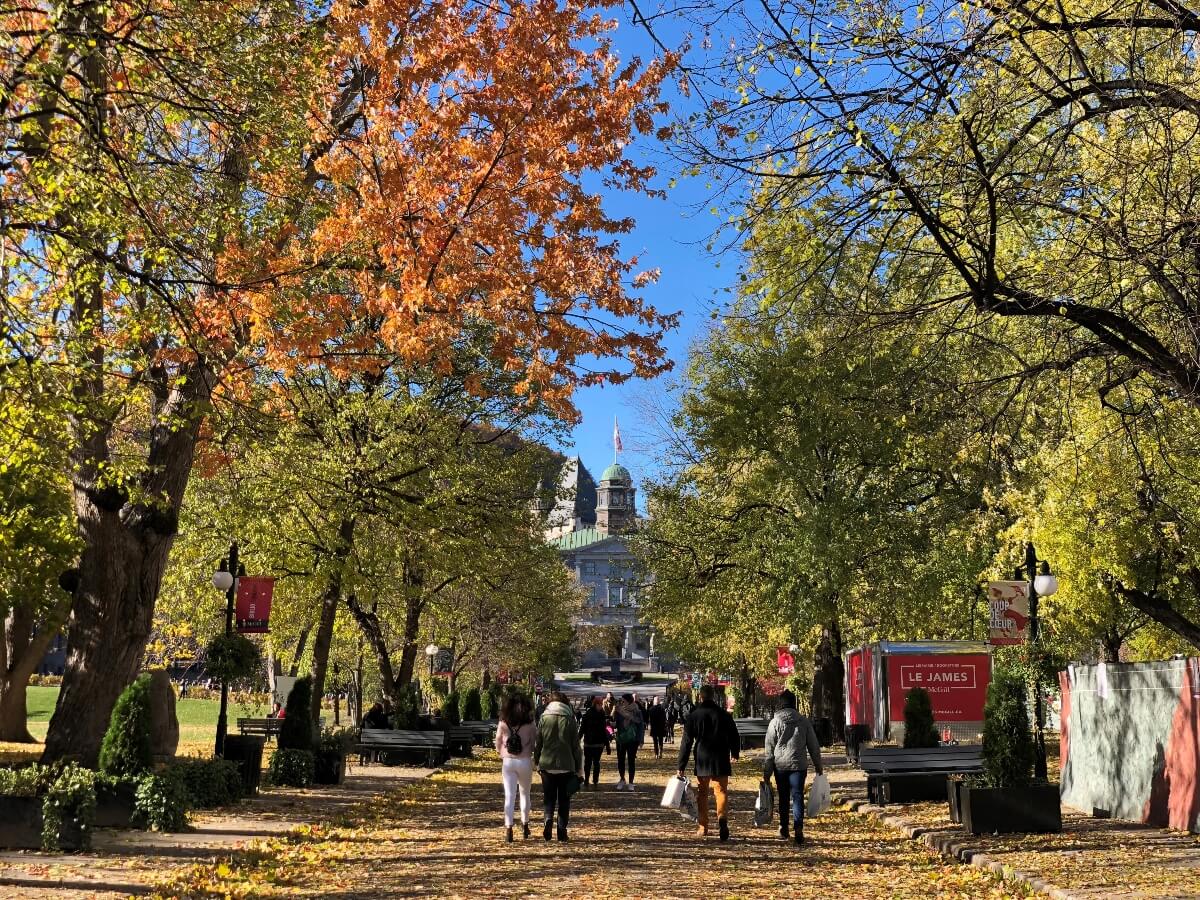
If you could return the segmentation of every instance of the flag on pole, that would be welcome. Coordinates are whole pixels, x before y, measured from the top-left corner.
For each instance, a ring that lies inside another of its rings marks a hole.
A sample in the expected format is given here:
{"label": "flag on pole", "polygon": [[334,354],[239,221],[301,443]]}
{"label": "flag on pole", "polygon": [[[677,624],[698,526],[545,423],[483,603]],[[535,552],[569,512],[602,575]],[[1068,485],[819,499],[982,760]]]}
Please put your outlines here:
{"label": "flag on pole", "polygon": [[623,446],[619,429],[619,424],[615,416],[614,419],[614,431],[613,435],[614,449],[617,452],[623,452]]}

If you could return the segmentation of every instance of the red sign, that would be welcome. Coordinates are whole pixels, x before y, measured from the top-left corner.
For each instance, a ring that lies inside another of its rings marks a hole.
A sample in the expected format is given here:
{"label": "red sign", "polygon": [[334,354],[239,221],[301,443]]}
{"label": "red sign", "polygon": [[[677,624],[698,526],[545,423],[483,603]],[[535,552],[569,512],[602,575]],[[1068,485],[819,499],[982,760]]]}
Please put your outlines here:
{"label": "red sign", "polygon": [[268,577],[243,577],[238,578],[235,614],[237,631],[241,633],[267,633],[275,579]]}
{"label": "red sign", "polygon": [[896,654],[887,656],[890,719],[894,722],[902,722],[906,695],[915,687],[924,688],[929,694],[935,720],[939,722],[982,722],[987,689],[990,678],[990,659],[987,653],[975,654]]}
{"label": "red sign", "polygon": [[795,663],[794,656],[787,647],[781,646],[777,648],[777,666],[779,675],[790,675],[794,673],[795,669]]}
{"label": "red sign", "polygon": [[870,696],[866,683],[866,670],[869,651],[865,649],[853,650],[848,654],[846,675],[847,685],[848,724],[859,725],[870,725]]}

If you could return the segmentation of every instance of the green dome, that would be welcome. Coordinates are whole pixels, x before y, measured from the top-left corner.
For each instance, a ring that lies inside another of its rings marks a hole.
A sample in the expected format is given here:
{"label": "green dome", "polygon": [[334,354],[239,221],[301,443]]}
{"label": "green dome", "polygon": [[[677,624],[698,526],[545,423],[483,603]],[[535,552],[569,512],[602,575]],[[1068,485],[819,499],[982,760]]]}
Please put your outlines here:
{"label": "green dome", "polygon": [[605,469],[601,476],[601,481],[622,481],[628,484],[632,484],[632,479],[628,470],[623,466],[617,463],[614,463]]}

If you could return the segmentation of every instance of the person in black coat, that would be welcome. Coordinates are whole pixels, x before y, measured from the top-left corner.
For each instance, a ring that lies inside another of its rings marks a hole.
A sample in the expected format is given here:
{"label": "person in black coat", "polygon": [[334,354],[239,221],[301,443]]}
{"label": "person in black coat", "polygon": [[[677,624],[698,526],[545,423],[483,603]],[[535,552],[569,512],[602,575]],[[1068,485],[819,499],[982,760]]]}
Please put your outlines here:
{"label": "person in black coat", "polygon": [[602,698],[596,695],[580,720],[584,759],[584,784],[598,785],[601,753],[611,753],[611,738],[608,727],[607,717],[603,708]]}
{"label": "person in black coat", "polygon": [[649,730],[653,743],[654,755],[656,759],[661,759],[663,755],[663,746],[667,731],[667,712],[660,698],[655,698],[653,705],[649,708],[648,719]]}
{"label": "person in black coat", "polygon": [[694,770],[698,781],[698,836],[708,835],[708,794],[710,785],[715,793],[720,841],[728,841],[729,835],[727,820],[728,780],[732,772],[731,758],[736,760],[740,754],[740,737],[732,716],[715,702],[715,689],[706,683],[700,687],[700,702],[685,719],[678,763],[678,775],[683,778],[688,761],[695,754]]}

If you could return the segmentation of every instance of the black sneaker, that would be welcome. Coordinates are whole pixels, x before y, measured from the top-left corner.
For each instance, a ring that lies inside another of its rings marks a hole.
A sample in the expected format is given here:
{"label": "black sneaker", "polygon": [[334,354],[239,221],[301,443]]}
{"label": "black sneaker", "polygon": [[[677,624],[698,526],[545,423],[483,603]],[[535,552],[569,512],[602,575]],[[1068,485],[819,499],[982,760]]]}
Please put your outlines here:
{"label": "black sneaker", "polygon": [[796,846],[800,846],[804,844],[804,839],[802,831],[796,831],[794,838],[794,842]]}
{"label": "black sneaker", "polygon": [[522,824],[523,832],[523,836],[525,840],[529,839],[531,833],[529,825],[527,822]]}
{"label": "black sneaker", "polygon": [[552,836],[553,824],[552,820],[546,820],[543,830],[543,836],[545,841],[550,841]]}
{"label": "black sneaker", "polygon": [[508,843],[512,843],[514,838],[513,837],[513,827],[509,826],[505,830],[505,841]]}
{"label": "black sneaker", "polygon": [[560,827],[557,831],[557,840],[560,842],[568,842],[568,834],[566,829]]}
{"label": "black sneaker", "polygon": [[789,839],[789,830],[787,824],[782,824],[784,825],[779,826],[778,833],[780,838],[785,841]]}
{"label": "black sneaker", "polygon": [[719,835],[719,840],[722,842],[729,842],[729,831],[726,819],[723,818],[718,821]]}

